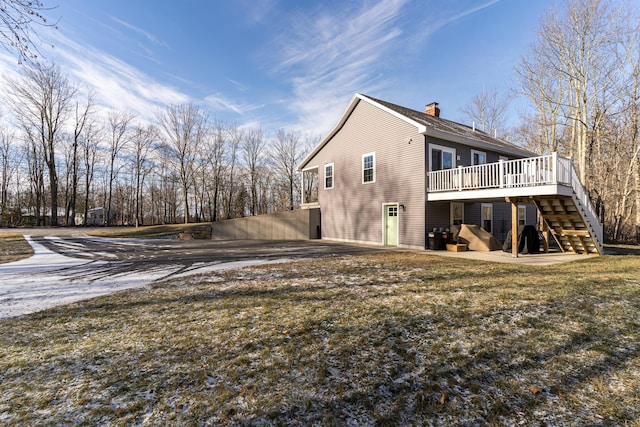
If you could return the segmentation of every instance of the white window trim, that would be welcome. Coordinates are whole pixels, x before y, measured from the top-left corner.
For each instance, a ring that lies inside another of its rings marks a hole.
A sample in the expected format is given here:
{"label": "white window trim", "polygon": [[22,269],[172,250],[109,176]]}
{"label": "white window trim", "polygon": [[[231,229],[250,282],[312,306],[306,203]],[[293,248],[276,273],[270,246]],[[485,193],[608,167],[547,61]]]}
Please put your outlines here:
{"label": "white window trim", "polygon": [[304,181],[305,172],[311,172],[315,170],[317,175],[318,175],[318,190],[320,190],[320,188],[319,165],[315,165],[313,166],[309,166],[303,169],[302,168],[302,173],[300,175],[301,180],[300,191],[300,196],[302,201],[304,201],[305,180]]}
{"label": "white window trim", "polygon": [[[361,164],[361,180],[362,184],[371,184],[376,182],[376,153],[374,152],[370,152],[372,153],[367,153],[362,155]],[[373,163],[372,174],[373,176],[371,181],[366,181],[365,183],[364,177],[364,173],[365,169],[364,166],[365,158],[369,156],[372,156]]]}
{"label": "white window trim", "polygon": [[464,202],[451,202],[450,205],[450,224],[453,225],[455,220],[454,215],[454,205],[457,204],[461,206],[461,215],[462,213],[461,223],[464,223],[464,211],[465,205],[464,207]]}
{"label": "white window trim", "polygon": [[[493,228],[494,224],[493,217],[494,212],[493,211],[493,204],[491,203],[482,203],[481,206],[481,223],[480,227],[484,229],[484,221],[485,219],[489,219],[491,222],[491,230],[486,230],[490,233],[493,234]],[[491,218],[485,218],[484,217],[484,208],[486,207],[490,207],[491,214]]]}
{"label": "white window trim", "polygon": [[474,162],[474,154],[483,155],[484,155],[485,161],[484,165],[485,164],[487,163],[487,156],[486,152],[477,150],[471,149],[471,163],[472,165],[476,165]]}
{"label": "white window trim", "polygon": [[[324,165],[324,174],[323,178],[324,184],[324,189],[326,190],[335,188],[335,168],[334,163],[328,163]],[[328,187],[326,186],[326,182],[327,174],[326,176],[327,167],[328,167],[331,166],[332,172],[331,179],[332,177],[332,186]]]}
{"label": "white window trim", "polygon": [[432,151],[434,148],[443,151],[450,152],[452,155],[452,169],[455,169],[457,167],[456,163],[457,157],[455,148],[443,146],[435,144],[429,144],[429,171],[432,171]]}
{"label": "white window trim", "polygon": [[[527,217],[527,205],[525,204],[518,204],[518,225],[520,225],[520,221],[522,221],[522,225],[526,225]],[[521,211],[520,213],[521,208],[524,212],[524,215],[520,215]]]}

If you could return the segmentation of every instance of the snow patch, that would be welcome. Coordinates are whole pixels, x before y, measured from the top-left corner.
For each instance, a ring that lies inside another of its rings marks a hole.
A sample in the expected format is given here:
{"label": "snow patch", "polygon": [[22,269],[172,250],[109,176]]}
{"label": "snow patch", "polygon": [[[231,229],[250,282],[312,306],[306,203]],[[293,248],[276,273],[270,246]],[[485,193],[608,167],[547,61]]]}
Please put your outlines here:
{"label": "snow patch", "polygon": [[[180,263],[178,259],[170,263],[154,265],[116,261],[94,261],[66,256],[50,250],[41,244],[31,239],[31,235],[24,235],[25,239],[33,247],[34,255],[27,259],[0,265],[0,320],[35,312],[48,308],[108,294],[127,289],[144,287],[154,282],[193,275],[260,265],[291,261],[287,258],[271,260],[262,259],[242,260],[230,262],[214,262]],[[48,237],[48,241],[55,241],[59,248],[66,247],[62,239]],[[134,242],[117,242],[131,246]]]}
{"label": "snow patch", "polygon": [[74,258],[59,254],[48,249],[41,244],[32,240],[30,235],[24,235],[25,240],[30,244],[33,249],[34,253],[32,257],[25,259],[0,265],[0,275],[9,274],[30,273],[56,270],[68,268],[94,262],[90,260]]}

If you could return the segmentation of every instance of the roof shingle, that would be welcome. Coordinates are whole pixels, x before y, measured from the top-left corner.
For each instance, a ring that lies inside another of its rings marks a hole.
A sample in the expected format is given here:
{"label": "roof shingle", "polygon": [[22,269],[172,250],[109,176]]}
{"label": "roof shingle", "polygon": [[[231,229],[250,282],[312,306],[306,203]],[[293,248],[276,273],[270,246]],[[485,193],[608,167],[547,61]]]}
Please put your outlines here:
{"label": "roof shingle", "polygon": [[395,112],[429,128],[448,134],[465,138],[471,140],[480,141],[485,144],[496,147],[496,149],[506,149],[510,151],[515,150],[523,152],[525,154],[536,155],[519,146],[492,136],[478,129],[474,130],[472,127],[438,117],[432,116],[419,111],[404,107],[365,95],[364,96],[375,102]]}

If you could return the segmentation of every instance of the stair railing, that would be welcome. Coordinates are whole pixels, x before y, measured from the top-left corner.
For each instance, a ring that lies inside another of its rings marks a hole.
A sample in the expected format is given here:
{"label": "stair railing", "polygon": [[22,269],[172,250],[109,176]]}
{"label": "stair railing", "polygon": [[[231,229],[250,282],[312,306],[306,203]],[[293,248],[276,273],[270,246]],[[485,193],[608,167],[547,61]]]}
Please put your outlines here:
{"label": "stair railing", "polygon": [[[578,206],[584,214],[587,225],[595,235],[594,240],[599,252],[602,252],[603,238],[603,228],[598,219],[595,208],[585,188],[581,182],[576,170],[571,159],[557,156],[557,163],[558,169],[558,182],[572,187],[574,195],[574,199],[578,202]],[[557,154],[553,153],[554,157]]]}

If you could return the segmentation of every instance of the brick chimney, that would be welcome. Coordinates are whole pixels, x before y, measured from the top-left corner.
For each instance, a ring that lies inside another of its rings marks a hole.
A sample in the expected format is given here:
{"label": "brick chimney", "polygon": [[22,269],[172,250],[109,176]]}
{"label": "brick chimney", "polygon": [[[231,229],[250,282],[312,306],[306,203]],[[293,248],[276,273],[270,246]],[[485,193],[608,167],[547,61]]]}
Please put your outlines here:
{"label": "brick chimney", "polygon": [[440,110],[437,102],[433,102],[431,103],[426,105],[425,114],[430,115],[436,117],[440,117]]}

